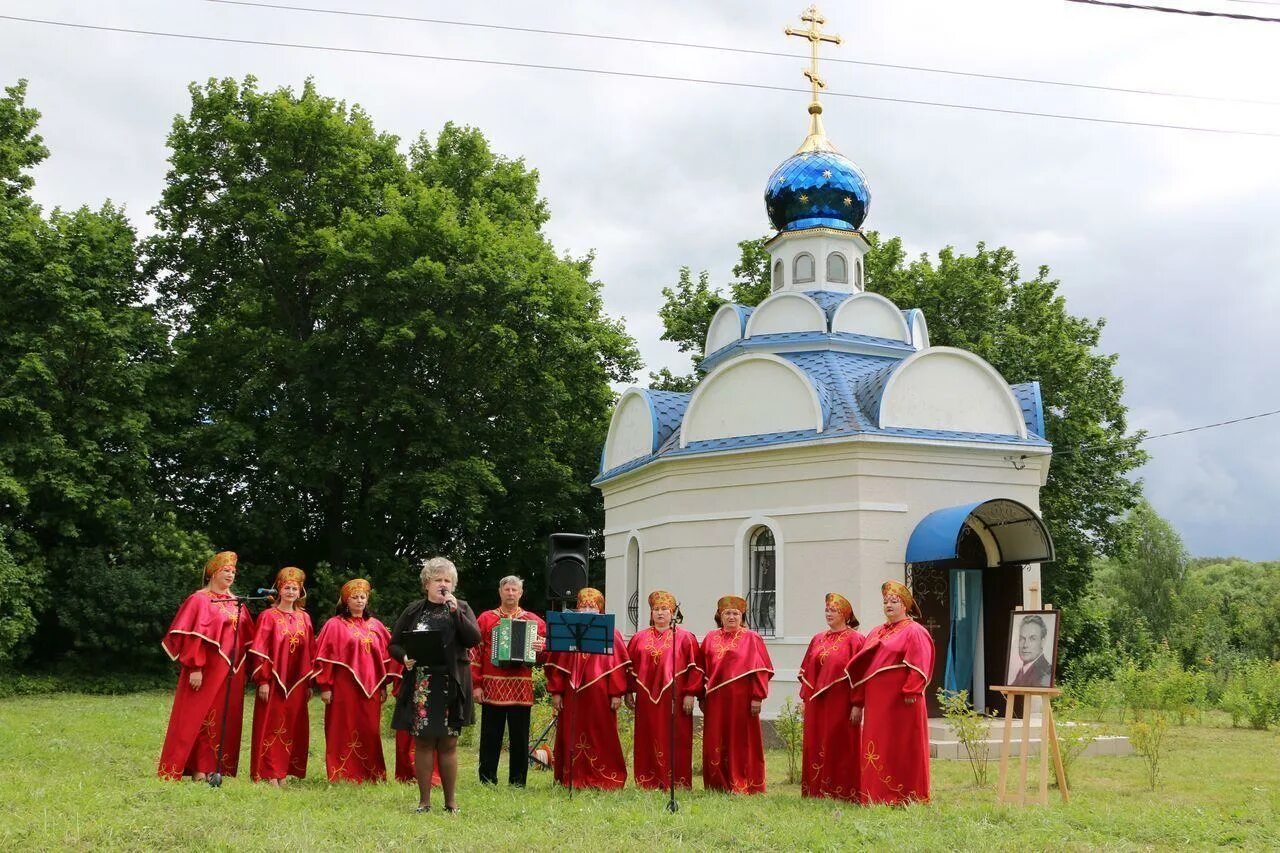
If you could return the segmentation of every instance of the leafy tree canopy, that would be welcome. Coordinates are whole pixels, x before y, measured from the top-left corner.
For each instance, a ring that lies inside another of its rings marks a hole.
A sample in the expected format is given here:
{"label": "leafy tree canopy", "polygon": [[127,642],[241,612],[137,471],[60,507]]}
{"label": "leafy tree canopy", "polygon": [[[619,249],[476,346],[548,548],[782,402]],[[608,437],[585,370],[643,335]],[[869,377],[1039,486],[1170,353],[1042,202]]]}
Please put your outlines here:
{"label": "leafy tree canopy", "polygon": [[538,576],[545,556],[545,534],[557,529],[593,531],[602,523],[599,499],[590,488],[613,397],[609,381],[626,381],[639,366],[636,348],[619,323],[605,315],[589,258],[560,257],[540,229],[548,215],[535,170],[492,152],[480,131],[447,124],[435,139],[419,137],[406,154],[359,109],[320,95],[312,84],[265,93],[248,77],[191,86],[192,109],[174,122],[167,187],[155,209],[158,233],[147,242],[148,267],[176,332],[177,364],[170,381],[175,429],[166,451],[165,480],[183,514],[221,546],[239,550],[265,581],[271,569],[288,563],[318,570],[317,585],[331,587],[350,576],[369,575],[389,611],[417,592],[416,560],[442,552],[459,562],[464,588],[482,605],[491,601],[497,578],[512,572]]}
{"label": "leafy tree canopy", "polygon": [[[970,256],[945,247],[934,259],[926,255],[908,260],[899,238],[884,239],[869,231],[870,250],[865,258],[866,287],[905,308],[922,308],[927,319],[932,343],[970,350],[988,361],[1011,383],[1040,380],[1044,400],[1047,436],[1056,450],[1047,484],[1041,491],[1041,508],[1057,549],[1057,561],[1044,567],[1046,600],[1068,607],[1086,590],[1095,554],[1114,552],[1119,544],[1117,521],[1139,498],[1141,485],[1128,477],[1146,458],[1135,437],[1126,435],[1126,410],[1121,400],[1123,383],[1115,371],[1116,356],[1096,351],[1104,322],[1071,316],[1047,267],[1040,267],[1034,277],[1024,279],[1013,252],[1006,248],[990,249],[981,243]],[[664,336],[700,363],[707,328],[716,310],[727,300],[703,272],[696,281],[685,267],[676,285],[663,291]],[[769,259],[764,238],[742,241],[728,299],[754,306],[770,294]],[[668,370],[650,376],[654,387],[687,391],[697,374],[680,376]]]}
{"label": "leafy tree canopy", "polygon": [[[48,154],[35,131],[39,113],[25,105],[25,85],[8,87],[0,103],[0,311],[4,329],[0,343],[0,599],[0,658],[51,657],[72,649],[90,657],[137,646],[142,635],[150,646],[171,614],[173,595],[189,581],[182,574],[204,542],[180,530],[156,499],[149,456],[155,433],[148,384],[168,363],[166,330],[148,306],[136,275],[135,233],[120,209],[108,203],[99,208],[43,214],[27,194],[34,184],[28,172]],[[161,558],[161,542],[169,555],[180,553],[178,562]]]}

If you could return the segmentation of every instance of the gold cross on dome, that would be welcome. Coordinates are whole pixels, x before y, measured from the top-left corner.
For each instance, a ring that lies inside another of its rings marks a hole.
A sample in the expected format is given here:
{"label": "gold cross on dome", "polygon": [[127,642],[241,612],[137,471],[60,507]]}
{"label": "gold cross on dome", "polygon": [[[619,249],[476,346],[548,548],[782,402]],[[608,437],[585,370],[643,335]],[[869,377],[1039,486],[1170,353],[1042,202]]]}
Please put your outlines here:
{"label": "gold cross on dome", "polygon": [[827,87],[818,70],[819,48],[821,41],[838,45],[842,43],[842,39],[839,35],[822,32],[821,28],[826,22],[815,5],[811,5],[799,18],[810,25],[808,29],[801,29],[788,27],[784,30],[786,35],[806,38],[811,44],[811,66],[802,73],[811,81],[813,104],[818,104],[819,90]]}

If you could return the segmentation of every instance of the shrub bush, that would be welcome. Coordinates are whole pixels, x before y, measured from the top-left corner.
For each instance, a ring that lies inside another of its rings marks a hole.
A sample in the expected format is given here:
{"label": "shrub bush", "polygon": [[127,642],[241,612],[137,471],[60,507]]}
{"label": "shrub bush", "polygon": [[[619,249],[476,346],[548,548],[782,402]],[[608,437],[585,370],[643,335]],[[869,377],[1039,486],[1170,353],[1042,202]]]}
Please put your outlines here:
{"label": "shrub bush", "polygon": [[800,780],[800,763],[802,759],[803,741],[803,705],[797,705],[788,695],[775,723],[775,730],[782,742],[787,755],[788,771],[788,783],[794,784]]}
{"label": "shrub bush", "polygon": [[1274,724],[1280,723],[1280,662],[1253,660],[1245,663],[1237,668],[1228,676],[1221,703],[1222,709],[1231,714],[1233,726],[1246,722],[1255,729],[1265,729]]}
{"label": "shrub bush", "polygon": [[946,720],[951,724],[957,739],[965,749],[976,787],[982,788],[987,784],[991,747],[987,717],[979,713],[970,705],[967,690],[955,692],[940,689],[938,693],[939,705]]}
{"label": "shrub bush", "polygon": [[1134,749],[1144,760],[1147,766],[1148,782],[1150,788],[1153,792],[1157,786],[1161,762],[1164,756],[1165,738],[1168,727],[1168,722],[1164,712],[1156,711],[1143,720],[1137,721],[1130,726],[1130,741]]}

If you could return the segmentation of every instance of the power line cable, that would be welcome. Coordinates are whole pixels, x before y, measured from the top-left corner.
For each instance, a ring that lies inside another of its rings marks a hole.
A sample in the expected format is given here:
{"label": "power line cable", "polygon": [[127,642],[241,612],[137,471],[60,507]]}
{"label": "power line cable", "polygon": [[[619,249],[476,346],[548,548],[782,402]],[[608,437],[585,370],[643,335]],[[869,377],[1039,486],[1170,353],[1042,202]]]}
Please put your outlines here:
{"label": "power line cable", "polygon": [[[459,27],[671,47],[781,58],[808,60],[808,55],[720,45],[665,40],[585,32],[526,27],[348,10],[331,9],[242,0],[200,0],[206,3],[264,9],[302,12]],[[1233,103],[1280,106],[1280,100],[1254,99],[1172,92],[1150,89],[1132,88],[965,71],[933,67],[827,57],[823,57],[823,63],[836,63],[991,80],[1139,95]]]}
{"label": "power line cable", "polygon": [[[1144,443],[1156,439],[1192,433],[1236,424],[1273,416],[1280,415],[1280,410],[1274,410],[1238,418],[1151,435],[1142,436],[1137,443]],[[1087,445],[1068,449],[1053,454],[1057,456],[1075,455],[1090,450],[1104,448],[1108,445]]]}
{"label": "power line cable", "polygon": [[1158,6],[1108,0],[1065,0],[1068,2],[1105,7],[1185,15],[1212,18],[1220,18],[1240,20],[1254,22],[1263,22],[1280,23],[1280,18],[1265,17],[1238,13],[1187,9],[1175,7]]}
{"label": "power line cable", "polygon": [[[65,28],[210,42],[410,59],[591,74],[613,77],[690,83],[811,95],[811,89],[764,84],[560,65],[438,55],[326,45],[319,45],[117,27],[6,15],[0,15],[0,20],[6,20]],[[1170,130],[1233,136],[1280,138],[1280,132],[1170,124],[1034,111],[833,91],[827,90],[825,96],[886,103],[907,104],[977,112],[1034,117],[1108,125]]]}

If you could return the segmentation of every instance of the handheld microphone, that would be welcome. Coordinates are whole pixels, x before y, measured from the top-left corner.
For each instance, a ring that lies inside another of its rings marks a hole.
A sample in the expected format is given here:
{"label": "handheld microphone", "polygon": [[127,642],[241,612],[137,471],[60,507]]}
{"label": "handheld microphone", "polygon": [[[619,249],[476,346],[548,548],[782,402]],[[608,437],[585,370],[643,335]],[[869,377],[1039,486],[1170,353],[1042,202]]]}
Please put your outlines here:
{"label": "handheld microphone", "polygon": [[258,588],[256,591],[256,595],[261,596],[265,595],[275,597],[278,595],[276,588]]}

